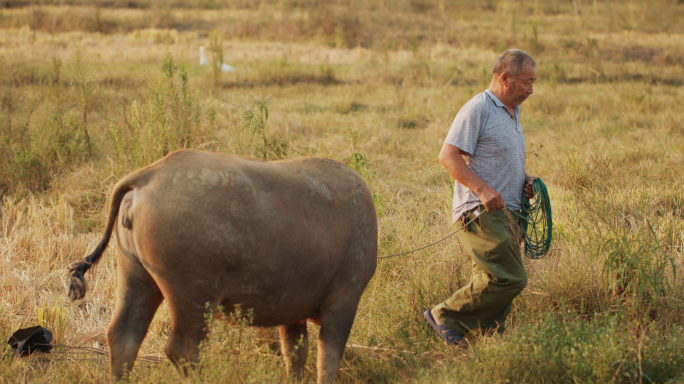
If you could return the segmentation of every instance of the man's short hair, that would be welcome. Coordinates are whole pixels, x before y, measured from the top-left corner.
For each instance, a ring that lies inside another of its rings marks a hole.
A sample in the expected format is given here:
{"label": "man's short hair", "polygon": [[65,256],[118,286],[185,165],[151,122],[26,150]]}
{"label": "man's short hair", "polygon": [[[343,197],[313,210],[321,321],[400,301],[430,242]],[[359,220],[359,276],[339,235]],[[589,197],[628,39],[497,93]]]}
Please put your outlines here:
{"label": "man's short hair", "polygon": [[529,62],[536,67],[536,63],[532,57],[524,51],[517,49],[511,49],[506,51],[496,60],[493,71],[493,74],[499,74],[507,73],[512,77],[516,77],[522,73],[524,65],[529,61]]}

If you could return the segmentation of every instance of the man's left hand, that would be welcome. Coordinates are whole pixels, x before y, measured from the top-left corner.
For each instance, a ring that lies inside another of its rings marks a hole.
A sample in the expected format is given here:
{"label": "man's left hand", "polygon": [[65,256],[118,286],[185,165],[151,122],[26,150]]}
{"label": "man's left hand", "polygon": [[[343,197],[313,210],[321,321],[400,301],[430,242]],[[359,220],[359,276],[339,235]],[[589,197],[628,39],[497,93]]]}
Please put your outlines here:
{"label": "man's left hand", "polygon": [[526,175],[525,178],[525,184],[524,188],[525,196],[529,199],[534,198],[533,182],[536,178],[536,177],[528,175]]}

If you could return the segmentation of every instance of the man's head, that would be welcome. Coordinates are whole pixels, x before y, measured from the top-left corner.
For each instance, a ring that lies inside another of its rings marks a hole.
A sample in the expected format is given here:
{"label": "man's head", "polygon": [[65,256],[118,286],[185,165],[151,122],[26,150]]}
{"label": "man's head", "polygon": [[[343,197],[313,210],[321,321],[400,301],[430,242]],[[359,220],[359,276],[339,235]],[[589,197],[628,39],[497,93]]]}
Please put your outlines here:
{"label": "man's head", "polygon": [[528,54],[521,50],[515,49],[511,49],[504,52],[497,60],[494,65],[493,74],[492,85],[498,88],[507,100],[502,100],[505,104],[509,104],[515,107],[519,106],[523,102],[533,93],[533,85],[536,80],[536,64],[533,58]]}

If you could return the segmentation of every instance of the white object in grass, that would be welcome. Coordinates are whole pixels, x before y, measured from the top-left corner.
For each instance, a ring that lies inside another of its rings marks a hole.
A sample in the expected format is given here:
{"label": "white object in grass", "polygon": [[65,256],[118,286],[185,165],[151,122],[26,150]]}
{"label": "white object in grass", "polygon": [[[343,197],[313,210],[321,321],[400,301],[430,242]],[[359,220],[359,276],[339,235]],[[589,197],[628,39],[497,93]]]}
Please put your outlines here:
{"label": "white object in grass", "polygon": [[[217,61],[217,65],[220,67],[222,72],[225,73],[229,73],[235,71],[234,67],[226,63],[222,63],[219,61]],[[205,54],[205,50],[204,46],[200,46],[200,66],[208,66],[208,60]]]}
{"label": "white object in grass", "polygon": [[221,67],[221,71],[225,73],[229,73],[235,71],[235,68],[230,65],[226,63],[223,63],[217,62],[220,66]]}
{"label": "white object in grass", "polygon": [[205,55],[205,51],[204,46],[200,46],[200,61],[199,59],[200,66],[208,66],[208,61]]}

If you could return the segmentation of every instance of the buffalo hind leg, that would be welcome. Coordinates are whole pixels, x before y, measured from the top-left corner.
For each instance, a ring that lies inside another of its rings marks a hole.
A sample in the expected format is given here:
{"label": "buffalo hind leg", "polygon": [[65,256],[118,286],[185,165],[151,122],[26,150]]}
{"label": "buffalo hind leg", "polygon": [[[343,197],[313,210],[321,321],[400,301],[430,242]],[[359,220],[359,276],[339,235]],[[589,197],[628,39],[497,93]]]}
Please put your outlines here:
{"label": "buffalo hind leg", "polygon": [[188,368],[187,363],[197,363],[199,360],[199,345],[207,336],[206,324],[204,315],[207,310],[202,306],[198,306],[191,303],[184,305],[174,305],[173,300],[169,300],[171,315],[171,328],[167,342],[164,350],[167,356],[183,374],[188,375]]}
{"label": "buffalo hind leg", "polygon": [[296,381],[301,380],[303,371],[308,355],[308,345],[307,324],[306,320],[292,324],[279,326],[279,330],[281,343],[281,351],[285,359],[287,372],[289,375],[293,375]]}
{"label": "buffalo hind leg", "polygon": [[327,309],[321,316],[321,326],[318,340],[317,363],[317,384],[334,384],[342,362],[344,350],[354,321],[357,304],[354,305],[336,306],[337,310]]}
{"label": "buffalo hind leg", "polygon": [[163,296],[156,283],[150,275],[138,261],[118,253],[117,258],[118,263],[117,270],[117,305],[114,317],[108,328],[107,335],[107,340],[110,350],[110,374],[118,380],[122,379],[125,370],[132,370],[135,359],[153,318],[159,306],[163,300]]}

